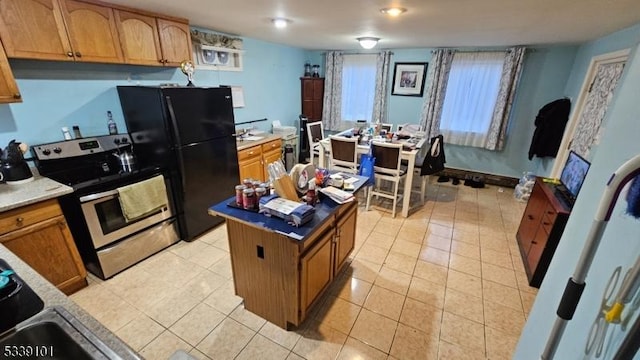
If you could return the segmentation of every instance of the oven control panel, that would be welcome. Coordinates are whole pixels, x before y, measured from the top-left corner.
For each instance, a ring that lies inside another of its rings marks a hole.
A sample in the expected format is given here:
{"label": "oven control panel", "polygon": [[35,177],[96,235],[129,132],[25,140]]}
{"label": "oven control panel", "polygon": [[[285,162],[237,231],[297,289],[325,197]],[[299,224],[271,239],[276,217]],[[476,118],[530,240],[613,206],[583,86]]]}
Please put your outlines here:
{"label": "oven control panel", "polygon": [[128,148],[131,144],[131,139],[129,134],[120,134],[116,135],[112,135],[83,138],[39,145],[32,146],[31,150],[34,156],[39,160],[57,159],[68,158],[86,155],[108,152],[115,152],[122,148]]}

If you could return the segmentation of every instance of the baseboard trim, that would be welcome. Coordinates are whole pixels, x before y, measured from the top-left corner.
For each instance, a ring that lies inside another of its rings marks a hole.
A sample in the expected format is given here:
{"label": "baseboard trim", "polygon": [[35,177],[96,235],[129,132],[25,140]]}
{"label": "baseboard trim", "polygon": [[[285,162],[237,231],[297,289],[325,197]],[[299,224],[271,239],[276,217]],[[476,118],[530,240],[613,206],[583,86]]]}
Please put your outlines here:
{"label": "baseboard trim", "polygon": [[467,177],[480,176],[484,177],[484,182],[487,184],[513,188],[519,183],[519,179],[511,177],[500,175],[490,174],[474,171],[461,169],[451,168],[446,168],[435,175],[440,175],[457,178],[464,181]]}

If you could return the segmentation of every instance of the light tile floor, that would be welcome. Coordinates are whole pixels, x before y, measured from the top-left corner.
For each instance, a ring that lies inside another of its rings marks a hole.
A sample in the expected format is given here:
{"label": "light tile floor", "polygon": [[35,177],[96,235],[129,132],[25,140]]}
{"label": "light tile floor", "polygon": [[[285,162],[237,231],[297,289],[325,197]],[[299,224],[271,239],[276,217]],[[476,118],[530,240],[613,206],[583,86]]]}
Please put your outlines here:
{"label": "light tile floor", "polygon": [[525,205],[513,199],[512,190],[491,186],[481,189],[431,182],[426,204],[406,218],[392,218],[380,209],[365,211],[361,201],[357,222],[356,245],[350,265],[343,271],[303,325],[296,331],[285,331],[245,310],[241,298],[235,296],[225,226],[220,226],[191,243],[181,242],[106,281],[91,277],[90,286],[70,297],[147,359],[166,359],[180,348],[201,359],[510,359],[537,290],[528,286],[515,238],[515,234]]}

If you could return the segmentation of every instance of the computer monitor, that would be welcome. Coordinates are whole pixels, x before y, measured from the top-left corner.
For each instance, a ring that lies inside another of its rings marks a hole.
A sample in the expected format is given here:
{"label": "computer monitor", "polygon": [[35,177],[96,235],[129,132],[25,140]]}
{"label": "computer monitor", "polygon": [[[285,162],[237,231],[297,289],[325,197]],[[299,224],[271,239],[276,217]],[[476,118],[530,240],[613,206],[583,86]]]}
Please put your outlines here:
{"label": "computer monitor", "polygon": [[572,204],[574,202],[582,186],[590,166],[590,163],[573,151],[570,152],[560,177],[561,186]]}

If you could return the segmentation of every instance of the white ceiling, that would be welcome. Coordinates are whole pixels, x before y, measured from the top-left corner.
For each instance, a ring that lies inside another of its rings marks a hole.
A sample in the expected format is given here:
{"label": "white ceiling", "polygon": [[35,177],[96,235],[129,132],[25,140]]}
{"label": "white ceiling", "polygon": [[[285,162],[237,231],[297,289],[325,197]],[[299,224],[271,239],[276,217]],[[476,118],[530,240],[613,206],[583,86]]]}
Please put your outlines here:
{"label": "white ceiling", "polygon": [[[189,19],[191,24],[220,32],[308,49],[358,49],[357,36],[373,36],[381,38],[378,48],[407,48],[529,45],[578,43],[595,39],[640,22],[640,0],[326,0],[322,1],[292,0],[105,0],[110,2]],[[402,6],[409,10],[395,19],[380,13],[379,9],[393,5]],[[284,17],[293,21],[286,29],[275,29],[269,20],[275,17]]]}

